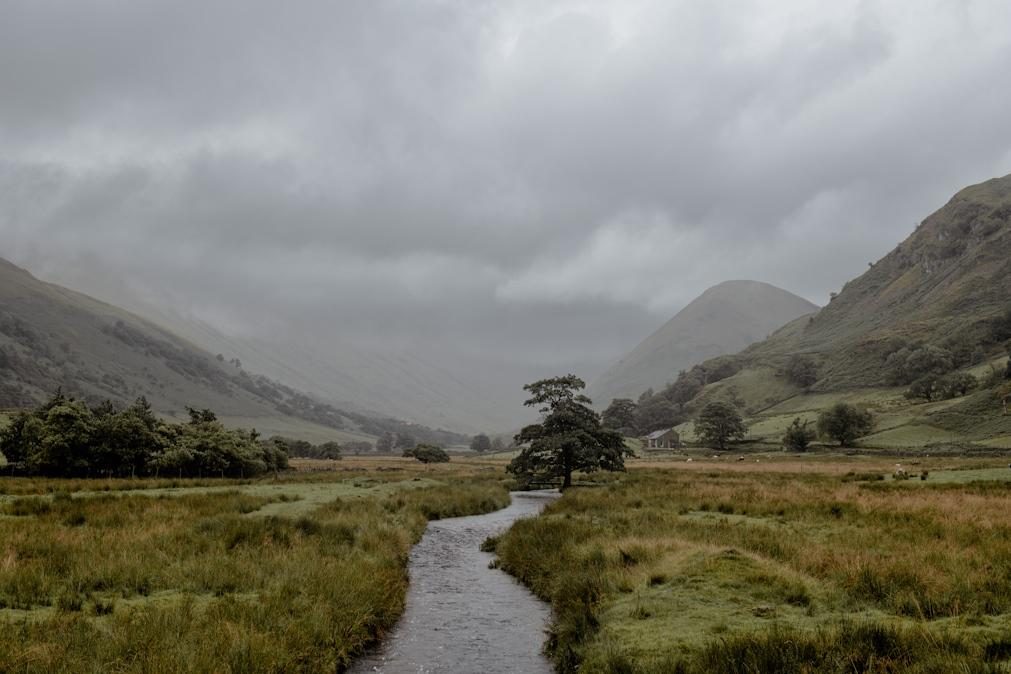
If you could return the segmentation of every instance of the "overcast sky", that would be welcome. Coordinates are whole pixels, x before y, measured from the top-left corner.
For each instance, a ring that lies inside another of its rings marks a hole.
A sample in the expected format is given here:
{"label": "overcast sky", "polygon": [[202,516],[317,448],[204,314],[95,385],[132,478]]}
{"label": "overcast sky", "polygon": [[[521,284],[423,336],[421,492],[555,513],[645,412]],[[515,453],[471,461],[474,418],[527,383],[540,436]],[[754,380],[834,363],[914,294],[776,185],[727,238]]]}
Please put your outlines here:
{"label": "overcast sky", "polygon": [[0,0],[0,254],[52,279],[116,301],[132,291],[235,331],[252,334],[292,322],[358,342],[405,345],[430,343],[524,360],[607,360],[634,344],[708,286],[734,277],[770,281],[818,303],[893,247],[960,187],[1011,171],[1011,4],[1003,0],[770,2],[474,0],[122,0]]}

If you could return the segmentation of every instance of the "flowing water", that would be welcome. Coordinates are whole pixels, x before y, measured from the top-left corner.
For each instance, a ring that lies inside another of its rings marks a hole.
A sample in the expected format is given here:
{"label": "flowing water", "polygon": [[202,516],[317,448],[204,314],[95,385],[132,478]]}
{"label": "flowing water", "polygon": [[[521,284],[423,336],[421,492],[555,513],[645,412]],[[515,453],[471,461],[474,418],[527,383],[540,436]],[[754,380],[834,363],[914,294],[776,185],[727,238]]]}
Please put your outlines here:
{"label": "flowing water", "polygon": [[380,648],[364,657],[350,669],[355,674],[382,672],[387,674],[426,673],[494,674],[501,673],[550,674],[552,668],[541,651],[550,614],[549,607],[504,572],[488,568],[494,556],[480,551],[479,546],[488,537],[502,532],[518,519],[537,514],[558,493],[544,492],[512,493],[512,504],[505,509],[485,515],[450,519],[430,523],[423,538],[413,549],[410,560],[410,587],[404,616]]}

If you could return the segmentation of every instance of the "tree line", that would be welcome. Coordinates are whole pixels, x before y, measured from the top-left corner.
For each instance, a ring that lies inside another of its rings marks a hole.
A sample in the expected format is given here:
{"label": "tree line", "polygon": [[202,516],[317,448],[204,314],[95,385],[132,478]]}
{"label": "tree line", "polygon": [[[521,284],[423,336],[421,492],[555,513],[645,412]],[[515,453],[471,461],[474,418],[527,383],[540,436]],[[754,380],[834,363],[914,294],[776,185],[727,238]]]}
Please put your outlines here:
{"label": "tree line", "polygon": [[288,468],[288,452],[282,443],[262,440],[255,430],[226,429],[211,410],[188,409],[189,420],[182,423],[171,423],[157,418],[146,398],[140,397],[130,406],[120,409],[109,401],[90,406],[59,391],[47,401],[34,409],[17,414],[0,433],[0,451],[8,461],[10,471],[15,474],[56,477],[113,477],[169,475],[183,477],[249,477]]}

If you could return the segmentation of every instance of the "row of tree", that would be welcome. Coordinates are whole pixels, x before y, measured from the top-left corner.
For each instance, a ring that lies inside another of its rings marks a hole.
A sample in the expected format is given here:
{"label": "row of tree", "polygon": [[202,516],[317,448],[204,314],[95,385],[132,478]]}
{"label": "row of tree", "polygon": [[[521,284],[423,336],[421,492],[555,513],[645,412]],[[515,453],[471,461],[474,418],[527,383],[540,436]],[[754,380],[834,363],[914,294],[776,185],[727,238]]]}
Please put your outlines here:
{"label": "row of tree", "polygon": [[782,440],[784,448],[792,451],[805,452],[816,438],[820,437],[825,440],[837,442],[841,447],[853,446],[859,438],[869,434],[874,429],[874,419],[872,413],[867,410],[845,403],[839,403],[821,412],[814,427],[809,420],[795,419],[788,428]]}
{"label": "row of tree", "polygon": [[283,449],[289,457],[298,458],[336,460],[342,459],[343,448],[338,442],[330,441],[316,445],[304,440],[298,440],[275,435],[270,440]]}
{"label": "row of tree", "polygon": [[[524,405],[537,408],[543,417],[539,423],[527,426],[514,438],[521,451],[508,466],[508,471],[529,484],[561,482],[562,489],[571,486],[573,472],[589,473],[600,470],[618,471],[624,469],[624,459],[631,454],[619,429],[612,428],[615,404],[611,406],[612,415],[605,414],[603,418],[590,408],[592,401],[580,392],[586,386],[580,378],[571,375],[538,381],[523,387],[531,396]],[[805,451],[818,434],[843,446],[850,445],[873,430],[874,420],[869,411],[844,403],[840,403],[820,414],[817,423],[817,434],[808,421],[794,420],[782,441],[789,450]],[[722,450],[728,449],[731,443],[745,440],[748,428],[737,408],[727,402],[715,401],[706,404],[695,420],[695,433],[703,445]]]}
{"label": "row of tree", "polygon": [[255,431],[226,429],[211,411],[190,409],[188,423],[169,423],[157,418],[144,397],[122,410],[109,401],[93,407],[57,392],[50,400],[36,408],[16,415],[0,433],[0,451],[7,459],[11,473],[58,477],[155,476],[159,475],[245,477],[286,469],[288,465],[287,449],[282,443],[262,440]]}
{"label": "row of tree", "polygon": [[[815,427],[807,420],[794,419],[783,438],[783,447],[796,451],[806,451],[810,444],[819,436],[824,440],[837,442],[842,446],[851,446],[860,438],[870,433],[874,425],[873,415],[868,411],[846,403],[840,403],[820,413]],[[702,445],[725,451],[731,443],[742,441],[746,438],[748,429],[741,415],[735,407],[725,402],[718,401],[707,404],[695,420],[695,434]]]}

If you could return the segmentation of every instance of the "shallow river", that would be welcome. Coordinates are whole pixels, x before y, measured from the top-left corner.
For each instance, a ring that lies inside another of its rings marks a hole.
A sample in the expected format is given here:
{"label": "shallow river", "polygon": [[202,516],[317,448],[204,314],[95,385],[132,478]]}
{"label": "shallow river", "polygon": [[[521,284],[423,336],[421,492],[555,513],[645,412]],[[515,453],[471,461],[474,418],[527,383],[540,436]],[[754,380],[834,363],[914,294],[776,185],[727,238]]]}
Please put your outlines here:
{"label": "shallow river", "polygon": [[441,672],[467,674],[473,673],[492,674],[500,673],[551,674],[550,664],[541,654],[550,608],[504,572],[487,568],[494,556],[480,551],[479,546],[489,536],[502,532],[519,518],[535,515],[558,494],[547,492],[512,493],[512,504],[505,509],[485,515],[430,522],[424,537],[413,549],[410,560],[410,584],[405,615],[380,648],[362,658],[350,671],[356,674],[383,672],[388,674]]}

